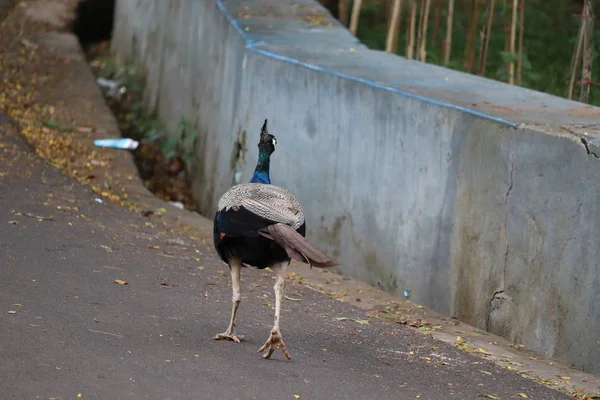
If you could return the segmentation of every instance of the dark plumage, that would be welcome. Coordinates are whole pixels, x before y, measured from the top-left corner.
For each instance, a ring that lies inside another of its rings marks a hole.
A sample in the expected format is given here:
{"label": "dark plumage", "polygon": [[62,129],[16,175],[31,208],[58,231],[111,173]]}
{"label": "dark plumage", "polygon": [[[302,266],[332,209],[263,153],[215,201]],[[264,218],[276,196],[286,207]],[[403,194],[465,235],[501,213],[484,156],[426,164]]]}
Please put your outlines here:
{"label": "dark plumage", "polygon": [[258,162],[250,182],[232,187],[221,197],[215,217],[213,231],[215,248],[221,259],[229,265],[232,278],[233,302],[231,320],[228,328],[224,333],[216,335],[216,339],[228,339],[239,343],[240,338],[233,333],[235,318],[240,301],[240,271],[243,264],[263,269],[269,267],[276,273],[275,293],[276,297],[275,323],[268,340],[259,350],[259,353],[269,347],[268,353],[264,357],[269,358],[277,347],[281,347],[286,357],[291,359],[279,332],[279,321],[280,307],[283,295],[284,277],[286,269],[292,259],[318,267],[329,267],[340,263],[324,254],[305,239],[306,226],[301,205],[287,189],[269,184],[270,156],[275,150],[276,138],[268,133],[266,119],[260,133]]}

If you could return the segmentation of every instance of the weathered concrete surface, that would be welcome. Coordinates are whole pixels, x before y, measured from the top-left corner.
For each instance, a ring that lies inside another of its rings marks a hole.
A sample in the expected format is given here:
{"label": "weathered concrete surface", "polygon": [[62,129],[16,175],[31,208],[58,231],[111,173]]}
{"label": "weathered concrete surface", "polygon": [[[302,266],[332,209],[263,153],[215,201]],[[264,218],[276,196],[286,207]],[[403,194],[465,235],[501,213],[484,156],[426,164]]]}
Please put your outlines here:
{"label": "weathered concrete surface", "polygon": [[[196,159],[192,169],[196,197],[202,211],[210,216],[220,195],[233,183],[237,168],[247,180],[256,157],[255,139],[262,120],[267,117],[280,145],[274,156],[273,182],[289,188],[305,206],[310,238],[344,262],[342,272],[397,294],[410,289],[411,299],[587,370],[600,373],[600,347],[595,334],[600,327],[598,255],[596,248],[598,177],[600,162],[581,141],[599,139],[600,109],[365,48],[313,1],[176,1],[154,2],[118,0],[113,47],[119,57],[135,62],[146,74],[147,101],[168,125],[184,116],[192,120],[197,133]],[[236,141],[246,142],[247,152],[235,154]]]}

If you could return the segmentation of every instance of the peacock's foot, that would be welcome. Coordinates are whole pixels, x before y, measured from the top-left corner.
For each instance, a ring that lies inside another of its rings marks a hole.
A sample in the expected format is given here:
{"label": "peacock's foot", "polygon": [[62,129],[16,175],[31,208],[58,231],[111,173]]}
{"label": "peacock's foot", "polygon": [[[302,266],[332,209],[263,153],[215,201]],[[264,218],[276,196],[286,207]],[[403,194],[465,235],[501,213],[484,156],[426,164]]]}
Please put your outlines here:
{"label": "peacock's foot", "polygon": [[268,346],[268,352],[262,356],[266,359],[270,358],[274,351],[279,347],[281,348],[284,354],[288,360],[291,360],[291,357],[288,351],[279,331],[274,328],[271,332],[270,336],[261,348],[258,349],[257,353],[262,353]]}
{"label": "peacock's foot", "polygon": [[226,331],[226,332],[218,334],[215,336],[215,340],[230,340],[239,343],[243,340],[244,336],[242,335],[237,335],[232,332],[230,332]]}

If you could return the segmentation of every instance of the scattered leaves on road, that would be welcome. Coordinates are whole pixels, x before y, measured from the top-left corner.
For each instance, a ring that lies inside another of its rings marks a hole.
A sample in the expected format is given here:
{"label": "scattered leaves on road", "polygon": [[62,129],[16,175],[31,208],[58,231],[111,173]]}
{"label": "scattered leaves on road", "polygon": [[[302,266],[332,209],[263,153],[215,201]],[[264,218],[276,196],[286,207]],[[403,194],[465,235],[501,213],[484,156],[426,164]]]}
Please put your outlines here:
{"label": "scattered leaves on road", "polygon": [[55,220],[51,217],[40,216],[34,215],[30,213],[24,212],[20,212],[13,209],[12,211],[11,209],[11,213],[16,216],[26,217],[36,219],[39,221],[45,221],[43,220],[51,221]]}
{"label": "scattered leaves on road", "polygon": [[347,321],[345,320],[353,321],[362,325],[366,325],[369,324],[369,321],[356,318],[344,317],[335,317],[337,318],[333,318],[337,321]]}

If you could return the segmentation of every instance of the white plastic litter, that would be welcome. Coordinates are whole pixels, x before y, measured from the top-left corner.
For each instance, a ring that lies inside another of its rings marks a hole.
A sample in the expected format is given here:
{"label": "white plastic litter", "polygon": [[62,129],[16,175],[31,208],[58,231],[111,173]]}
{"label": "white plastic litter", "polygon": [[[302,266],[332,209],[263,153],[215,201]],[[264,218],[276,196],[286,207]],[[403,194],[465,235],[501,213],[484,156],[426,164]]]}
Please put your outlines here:
{"label": "white plastic litter", "polygon": [[139,142],[135,140],[128,138],[124,138],[120,139],[100,139],[94,140],[94,144],[99,147],[107,147],[119,149],[134,150],[139,146]]}

